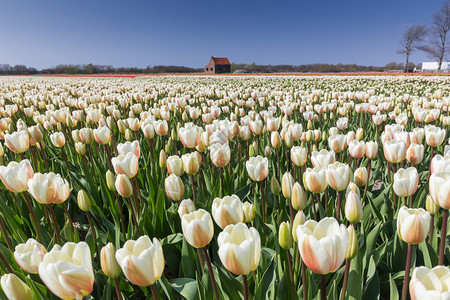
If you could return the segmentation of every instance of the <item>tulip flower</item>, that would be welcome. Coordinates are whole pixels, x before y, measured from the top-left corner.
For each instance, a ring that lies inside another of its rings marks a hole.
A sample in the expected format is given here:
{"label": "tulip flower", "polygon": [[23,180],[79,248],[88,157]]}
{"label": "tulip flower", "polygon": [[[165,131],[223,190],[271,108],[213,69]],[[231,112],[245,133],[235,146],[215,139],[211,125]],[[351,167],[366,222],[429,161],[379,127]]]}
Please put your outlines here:
{"label": "tulip flower", "polygon": [[394,181],[393,188],[395,193],[400,197],[407,197],[415,193],[417,189],[419,181],[419,175],[416,168],[411,167],[406,169],[400,168],[394,175]]}
{"label": "tulip flower", "polygon": [[404,241],[409,244],[418,244],[424,241],[427,235],[429,230],[430,218],[430,213],[421,208],[415,209],[404,206],[400,208],[397,219],[397,230],[400,238]]}
{"label": "tulip flower", "polygon": [[88,244],[84,242],[74,243],[68,242],[59,249],[55,248],[49,252],[44,256],[43,260],[39,265],[39,276],[46,286],[57,296],[64,299],[69,299],[82,298],[87,296],[92,292],[94,280],[94,276],[90,252]]}
{"label": "tulip flower", "polygon": [[33,178],[34,174],[33,169],[29,160],[25,159],[18,163],[14,161],[9,162],[8,167],[0,166],[0,178],[3,183],[8,190],[14,193],[20,193],[26,191],[28,188],[28,180]]}
{"label": "tulip flower", "polygon": [[183,161],[179,156],[175,155],[168,157],[166,162],[167,166],[168,173],[170,174],[174,174],[179,177],[183,175],[184,171],[183,166]]}
{"label": "tulip flower", "polygon": [[230,152],[230,148],[228,144],[223,144],[223,145],[216,143],[217,144],[212,144],[209,148],[211,160],[215,166],[219,167],[223,167],[227,165],[229,163],[231,156]]}
{"label": "tulip flower", "polygon": [[450,155],[447,153],[443,156],[439,154],[434,156],[431,161],[430,164],[430,170],[431,174],[435,173],[436,172],[450,171]]}
{"label": "tulip flower", "polygon": [[139,141],[137,140],[132,141],[134,142],[130,142],[128,141],[124,143],[119,143],[117,146],[117,150],[119,154],[120,155],[125,156],[129,153],[133,153],[139,160],[140,154],[140,148]]}
{"label": "tulip flower", "polygon": [[9,150],[15,153],[22,153],[28,150],[29,146],[29,134],[27,130],[23,130],[18,132],[14,132],[11,134],[6,134],[4,135],[5,143]]}
{"label": "tulip flower", "polygon": [[413,143],[411,143],[406,152],[406,159],[413,165],[419,164],[422,162],[424,155],[424,146],[420,144],[420,145]]}
{"label": "tulip flower", "polygon": [[351,156],[356,159],[361,159],[364,155],[366,151],[366,145],[364,141],[359,141],[356,139],[355,139],[351,141],[348,146],[350,156]]}
{"label": "tulip flower", "polygon": [[35,239],[29,238],[26,243],[19,244],[15,247],[14,256],[16,262],[22,269],[28,273],[33,274],[38,274],[38,269],[39,265],[42,261],[47,251],[43,245],[38,242]]}
{"label": "tulip flower", "polygon": [[327,169],[324,167],[316,167],[312,169],[308,167],[303,175],[303,181],[305,188],[313,193],[319,193],[323,192],[326,188],[328,184],[327,181]]}
{"label": "tulip flower", "polygon": [[202,248],[209,244],[213,236],[214,232],[214,228],[211,216],[208,212],[200,208],[199,210],[183,215],[182,220],[182,226],[183,234],[189,244],[195,248]]}
{"label": "tulip flower", "polygon": [[445,210],[450,209],[450,171],[446,171],[444,172],[437,172],[431,175],[429,183],[429,187],[430,195],[432,199],[437,205]]}
{"label": "tulip flower", "polygon": [[64,134],[61,132],[55,132],[50,135],[50,139],[52,143],[55,147],[60,148],[64,146],[66,142]]}
{"label": "tulip flower", "polygon": [[170,176],[166,178],[164,182],[165,188],[166,193],[169,198],[174,201],[181,201],[184,195],[184,185],[180,177],[176,176],[175,174],[171,174]]}
{"label": "tulip flower", "polygon": [[179,137],[184,146],[188,148],[194,148],[200,143],[201,135],[201,128],[197,126],[192,123],[186,123],[185,126],[180,128],[178,132]]}
{"label": "tulip flower", "polygon": [[446,130],[435,126],[426,126],[425,129],[425,136],[426,142],[429,146],[434,147],[436,147],[442,144],[446,135]]}
{"label": "tulip flower", "polygon": [[307,161],[307,149],[303,147],[295,146],[293,147],[292,147],[290,151],[291,153],[291,159],[295,166],[300,167],[305,165]]}
{"label": "tulip flower", "polygon": [[120,155],[116,157],[112,158],[112,163],[116,174],[123,174],[127,176],[127,177],[131,179],[132,178],[137,174],[139,166],[138,165],[138,157],[133,153],[130,152],[125,155]]}
{"label": "tulip flower", "polygon": [[365,186],[368,180],[368,172],[366,168],[363,167],[357,168],[354,173],[354,178],[355,184],[359,186],[360,187]]}
{"label": "tulip flower", "polygon": [[184,154],[181,158],[183,163],[182,164],[185,172],[190,175],[193,175],[197,173],[200,167],[199,156],[198,152],[191,152],[193,153]]}
{"label": "tulip flower", "polygon": [[383,144],[384,155],[386,160],[390,163],[400,163],[405,158],[406,154],[406,145],[403,141],[399,141],[391,140],[393,141],[388,141]]}
{"label": "tulip flower", "polygon": [[154,238],[153,242],[147,235],[143,235],[136,240],[128,240],[122,247],[116,251],[116,259],[122,270],[126,278],[132,283],[139,286],[146,286],[153,285],[158,280],[159,280],[164,270],[164,266],[165,262],[162,248],[158,239]]}
{"label": "tulip flower", "polygon": [[240,222],[243,222],[244,218],[243,205],[239,197],[235,195],[227,196],[221,198],[214,198],[212,205],[212,215],[216,223],[220,228],[224,229],[228,225],[232,224],[236,224]]}
{"label": "tulip flower", "polygon": [[448,267],[442,266],[437,266],[431,269],[422,266],[414,269],[411,280],[409,285],[409,289],[410,295],[412,300],[427,299],[450,299],[450,290],[449,286],[450,270]]}
{"label": "tulip flower", "polygon": [[331,136],[329,137],[328,142],[329,148],[335,152],[335,153],[339,153],[345,148],[346,144],[346,139],[345,135],[337,134],[338,135]]}
{"label": "tulip flower", "polygon": [[268,173],[268,161],[267,157],[263,157],[259,155],[255,157],[251,157],[246,163],[246,167],[249,175],[251,179],[258,182],[263,180],[267,177]]}
{"label": "tulip flower", "polygon": [[111,277],[109,278],[117,279],[121,272],[121,268],[116,259],[116,249],[112,243],[110,242],[105,246],[101,249],[100,256],[101,267],[106,276]]}
{"label": "tulip flower", "polygon": [[370,141],[366,143],[365,152],[365,156],[370,159],[374,159],[377,157],[378,153],[378,143],[373,141]]}
{"label": "tulip flower", "polygon": [[28,180],[28,191],[39,203],[44,204],[48,204],[52,203],[57,204],[63,203],[69,196],[70,192],[70,188],[69,184],[66,179],[63,179],[60,174],[56,174],[52,172],[48,173],[35,173],[33,177]]}
{"label": "tulip flower", "polygon": [[12,273],[2,275],[0,280],[2,289],[6,296],[10,300],[30,300],[34,299],[33,293],[31,289],[18,277]]}
{"label": "tulip flower", "polygon": [[[283,195],[286,199],[290,199],[292,194],[292,189],[294,184],[294,180],[292,175],[288,172],[285,172],[282,179],[282,183],[281,190],[283,194]],[[277,179],[274,177],[272,177],[272,181],[275,180]],[[275,182],[278,183],[278,181]],[[272,185],[272,183],[271,181],[271,185]]]}
{"label": "tulip flower", "polygon": [[350,191],[346,196],[345,209],[345,216],[348,221],[354,224],[355,224],[361,221],[363,216],[363,210],[361,201],[359,196],[354,191]]}
{"label": "tulip flower", "polygon": [[350,167],[346,164],[345,164],[338,162],[334,162],[336,163],[329,164],[327,168],[326,175],[326,179],[328,183],[334,190],[338,191],[342,191],[346,189],[350,181]]}
{"label": "tulip flower", "polygon": [[320,150],[322,151],[312,151],[311,156],[311,160],[314,167],[326,167],[330,164],[335,162],[335,152],[332,150],[328,151],[325,149]]}
{"label": "tulip flower", "polygon": [[307,200],[306,193],[298,182],[295,182],[292,188],[291,198],[291,202],[292,206],[295,210],[303,210],[305,209],[307,204]]}
{"label": "tulip flower", "polygon": [[118,174],[115,181],[115,189],[121,196],[126,198],[130,197],[133,193],[133,188],[131,182],[127,176],[123,174]]}
{"label": "tulip flower", "polygon": [[254,220],[255,216],[255,208],[253,204],[248,202],[244,202],[246,203],[243,203],[242,207],[244,214],[244,223],[248,223]]}

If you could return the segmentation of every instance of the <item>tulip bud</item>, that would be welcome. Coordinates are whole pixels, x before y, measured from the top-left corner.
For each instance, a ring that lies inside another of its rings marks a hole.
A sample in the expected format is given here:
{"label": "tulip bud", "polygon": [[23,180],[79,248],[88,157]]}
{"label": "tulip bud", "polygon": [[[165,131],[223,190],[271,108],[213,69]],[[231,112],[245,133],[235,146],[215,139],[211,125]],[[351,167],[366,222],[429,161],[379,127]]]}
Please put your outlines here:
{"label": "tulip bud", "polygon": [[356,132],[356,139],[359,141],[363,140],[364,136],[364,132],[363,128],[358,128]]}
{"label": "tulip bud", "polygon": [[166,162],[167,160],[166,155],[164,150],[163,149],[160,151],[159,160],[159,164],[160,168],[165,169],[166,167]]}
{"label": "tulip bud", "polygon": [[285,172],[282,178],[282,191],[283,195],[286,199],[290,199],[291,198],[292,190],[294,184],[294,180],[292,176],[289,172]]}
{"label": "tulip bud", "polygon": [[291,200],[292,206],[295,210],[303,210],[306,208],[307,200],[305,191],[299,183],[300,182],[295,182],[292,188],[291,196]]}
{"label": "tulip bud", "polygon": [[116,190],[115,185],[116,177],[109,169],[106,173],[106,180],[107,186],[109,190],[115,192]]}
{"label": "tulip bud", "polygon": [[165,178],[164,184],[166,193],[169,198],[174,201],[179,201],[183,198],[184,194],[184,185],[180,177],[176,176],[175,174],[171,174],[169,177]]}
{"label": "tulip bud", "polygon": [[426,210],[433,216],[438,212],[439,208],[439,207],[432,199],[430,195],[427,195],[426,202]]}
{"label": "tulip bud", "polygon": [[75,149],[78,154],[82,156],[84,156],[86,153],[86,148],[84,143],[80,142],[76,142],[75,145]]}
{"label": "tulip bud", "polygon": [[249,147],[249,157],[255,157],[257,154],[257,152],[254,146],[254,144],[251,144]]}
{"label": "tulip bud", "polygon": [[274,174],[271,179],[270,185],[271,191],[274,195],[278,195],[281,191],[281,188],[279,182],[275,176]]}
{"label": "tulip bud", "polygon": [[356,169],[354,173],[354,178],[355,184],[361,187],[365,185],[368,179],[368,173],[366,168],[365,167],[361,167],[357,169]]}
{"label": "tulip bud", "polygon": [[312,124],[311,120],[308,120],[307,125],[307,130],[311,130],[312,128]]}
{"label": "tulip bud", "polygon": [[2,275],[1,280],[1,286],[4,292],[8,299],[31,300],[34,298],[31,290],[19,277],[12,273]]}
{"label": "tulip bud", "polygon": [[131,130],[132,129],[127,128],[125,131],[125,139],[128,141],[132,141],[134,140],[133,133]]}
{"label": "tulip bud", "polygon": [[100,258],[102,271],[106,274],[105,275],[111,278],[116,278],[120,275],[121,271],[120,265],[118,263],[116,259],[116,249],[112,243],[110,242],[105,246],[101,249]]}
{"label": "tulip bud", "polygon": [[290,131],[286,132],[284,139],[285,144],[287,148],[292,148],[293,146],[294,140],[292,135]]}
{"label": "tulip bud", "polygon": [[292,247],[294,241],[293,240],[292,232],[291,230],[291,226],[289,222],[282,222],[280,225],[278,234],[279,236],[279,244],[283,249],[288,250]]}
{"label": "tulip bud", "polygon": [[77,197],[78,205],[80,209],[84,212],[88,212],[89,211],[91,207],[91,203],[89,198],[87,194],[84,190],[79,190]]}
{"label": "tulip bud", "polygon": [[133,192],[133,189],[131,183],[129,179],[126,175],[122,174],[120,174],[116,176],[115,187],[117,191],[121,196],[126,198],[131,196]]}
{"label": "tulip bud", "polygon": [[194,202],[190,199],[183,199],[179,204],[178,209],[178,213],[180,217],[180,219],[184,216],[182,215],[188,214],[196,210],[196,208]]}
{"label": "tulip bud", "polygon": [[281,138],[279,133],[277,132],[279,131],[275,131],[271,133],[271,142],[272,146],[276,149],[278,149],[282,146],[281,142]]}
{"label": "tulip bud", "polygon": [[322,142],[324,142],[328,140],[327,135],[327,134],[324,130],[322,133]]}
{"label": "tulip bud", "polygon": [[169,138],[164,148],[165,150],[165,152],[170,153],[173,148],[173,143],[174,143],[172,139],[173,138]]}
{"label": "tulip bud", "polygon": [[244,223],[248,223],[254,220],[255,216],[255,209],[254,205],[248,202],[245,202],[242,206],[242,207],[244,214]]}
{"label": "tulip bud", "polygon": [[299,225],[303,225],[306,221],[306,216],[302,210],[299,210],[294,218],[292,230],[292,235],[295,242],[297,242],[298,241],[296,232]]}
{"label": "tulip bud", "polygon": [[348,243],[346,253],[345,255],[346,259],[350,260],[357,256],[358,250],[358,242],[357,235],[355,229],[353,225],[351,225],[347,228],[348,236]]}
{"label": "tulip bud", "polygon": [[265,157],[270,157],[271,155],[271,148],[268,146],[266,146],[264,152]]}
{"label": "tulip bud", "polygon": [[361,221],[363,216],[363,211],[361,202],[359,197],[355,192],[351,191],[347,194],[346,198],[345,207],[345,215],[347,219],[348,220],[352,223],[357,223]]}

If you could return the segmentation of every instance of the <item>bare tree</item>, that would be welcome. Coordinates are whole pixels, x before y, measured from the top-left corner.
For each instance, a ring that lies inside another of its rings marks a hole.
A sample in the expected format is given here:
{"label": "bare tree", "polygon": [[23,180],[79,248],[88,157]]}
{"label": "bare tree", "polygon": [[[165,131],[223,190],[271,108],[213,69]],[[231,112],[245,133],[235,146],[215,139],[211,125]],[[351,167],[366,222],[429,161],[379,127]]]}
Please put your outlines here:
{"label": "bare tree", "polygon": [[406,55],[406,58],[404,68],[406,70],[408,66],[409,62],[409,58],[412,52],[422,47],[421,42],[423,42],[427,33],[426,25],[414,25],[409,27],[403,35],[403,37],[400,43],[401,48],[397,50],[397,53]]}
{"label": "bare tree", "polygon": [[441,9],[433,15],[433,21],[431,26],[430,37],[430,45],[419,48],[426,52],[432,58],[437,59],[438,63],[438,70],[441,70],[442,63],[448,50],[447,41],[447,35],[450,30],[450,0],[447,0],[443,5]]}

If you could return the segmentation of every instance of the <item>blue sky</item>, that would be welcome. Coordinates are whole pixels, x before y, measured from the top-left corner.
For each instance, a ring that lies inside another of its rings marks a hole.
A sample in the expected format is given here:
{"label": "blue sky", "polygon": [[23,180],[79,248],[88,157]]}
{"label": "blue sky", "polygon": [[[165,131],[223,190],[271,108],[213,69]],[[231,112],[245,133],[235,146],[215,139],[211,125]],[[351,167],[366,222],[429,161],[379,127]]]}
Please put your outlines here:
{"label": "blue sky", "polygon": [[[442,6],[443,0],[311,0],[307,1],[293,0],[226,1],[202,0],[76,0],[0,0],[0,63],[19,64],[41,68],[54,66],[58,64],[76,64],[91,63],[117,66],[182,65],[193,67],[203,67],[208,61],[210,56],[226,56],[233,62],[268,64],[351,63],[370,65],[384,65],[392,61],[403,62],[405,57],[396,54],[402,34],[412,24],[430,24],[433,13]],[[411,58],[412,62],[430,61],[423,53],[414,53]]]}

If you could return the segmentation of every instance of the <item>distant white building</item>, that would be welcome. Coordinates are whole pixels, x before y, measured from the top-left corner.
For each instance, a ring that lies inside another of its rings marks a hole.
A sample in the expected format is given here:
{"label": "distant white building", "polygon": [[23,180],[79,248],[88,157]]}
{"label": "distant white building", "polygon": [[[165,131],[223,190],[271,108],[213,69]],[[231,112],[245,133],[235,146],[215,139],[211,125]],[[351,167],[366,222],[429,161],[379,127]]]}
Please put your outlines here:
{"label": "distant white building", "polygon": [[[437,62],[423,62],[422,65],[422,72],[437,72],[438,70],[439,63]],[[441,69],[440,71],[443,72],[449,72],[450,70],[450,62],[442,62]]]}

